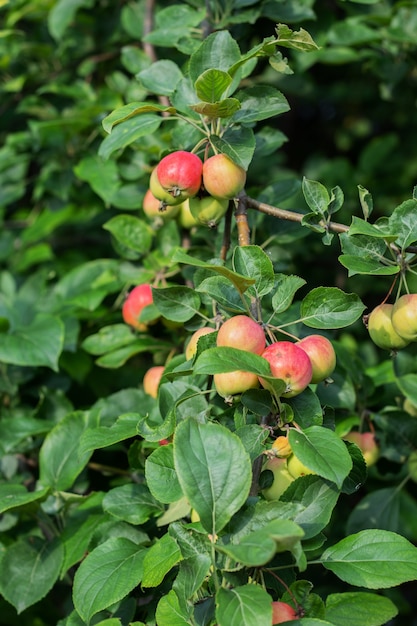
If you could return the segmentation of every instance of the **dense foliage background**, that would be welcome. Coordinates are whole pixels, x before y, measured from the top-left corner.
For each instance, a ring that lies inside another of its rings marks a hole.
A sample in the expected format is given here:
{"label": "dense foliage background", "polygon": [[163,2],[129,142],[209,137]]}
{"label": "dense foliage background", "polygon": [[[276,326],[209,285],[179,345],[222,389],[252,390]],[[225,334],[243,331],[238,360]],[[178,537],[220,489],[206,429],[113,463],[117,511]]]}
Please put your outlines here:
{"label": "dense foliage background", "polygon": [[[348,228],[354,216],[386,225],[394,241],[401,240],[403,265],[390,272],[382,271],[375,258],[382,253],[372,237],[354,245],[315,226],[318,220],[290,221],[248,207],[251,245],[266,256],[234,256],[238,230],[232,217],[230,246],[222,261],[241,275],[246,263],[270,284],[261,295],[264,312],[274,312],[273,291],[285,276],[299,276],[305,281],[292,304],[281,312],[280,323],[298,336],[311,331],[297,321],[301,301],[322,285],[356,295],[345,324],[317,324],[335,343],[339,363],[331,386],[316,391],[324,420],[319,424],[316,403],[303,422],[303,409],[293,404],[302,428],[317,427],[341,434],[351,426],[376,432],[380,449],[379,463],[356,474],[358,490],[340,483],[337,501],[325,503],[319,516],[318,529],[302,547],[311,560],[344,537],[371,529],[392,532],[414,544],[417,540],[416,468],[417,422],[409,403],[417,405],[416,344],[395,355],[374,346],[360,317],[386,298],[396,276],[406,276],[408,290],[417,293],[416,273],[412,266],[417,238],[416,150],[417,6],[414,1],[234,0],[183,3],[97,0],[0,0],[0,399],[0,507],[1,511],[0,622],[6,626],[153,624],[254,624],[252,615],[214,616],[212,587],[191,591],[187,610],[171,601],[188,573],[178,567],[185,540],[178,526],[189,522],[189,506],[175,511],[172,503],[181,502],[181,488],[161,498],[144,463],[171,433],[172,418],[181,424],[193,413],[201,422],[218,421],[231,432],[258,424],[258,399],[226,407],[217,394],[192,400],[186,394],[205,387],[211,364],[168,382],[159,400],[143,393],[142,378],[151,365],[169,363],[172,371],[184,363],[184,345],[203,318],[186,314],[174,300],[160,303],[148,332],[135,334],[122,321],[121,306],[131,286],[147,282],[158,288],[195,284],[201,300],[194,306],[210,318],[213,298],[220,297],[220,277],[206,262],[222,257],[224,228],[184,227],[176,220],[148,219],[141,205],[154,167],[168,151],[193,148],[201,136],[183,120],[189,104],[195,102],[187,76],[205,65],[197,50],[215,33],[225,33],[239,45],[238,52],[219,46],[219,67],[235,54],[242,58],[269,37],[274,40],[278,23],[290,26],[289,44],[275,45],[273,61],[264,51],[246,63],[238,80],[261,111],[241,120],[241,132],[224,149],[234,149],[247,168],[246,194],[258,202],[303,214],[310,213],[307,183],[314,180],[343,197],[336,221]],[[416,566],[405,559],[409,575],[383,584],[358,584],[393,602],[398,614],[385,606],[380,615],[367,596],[352,598],[353,605],[362,607],[354,622],[322,604],[329,595],[357,591],[352,580],[314,564],[302,570],[301,544],[277,556],[286,568],[278,575],[263,573],[271,599],[279,599],[296,579],[310,583],[292,590],[306,610],[305,624],[415,624]],[[272,445],[267,430],[261,428],[241,436],[253,460]],[[124,107],[132,102],[178,109],[170,119],[157,110],[129,116]],[[240,574],[222,563],[230,589],[256,577],[250,563]],[[369,257],[375,266],[354,268],[338,260],[341,253]],[[145,585],[140,585],[144,553],[151,554]],[[229,315],[234,297],[226,288],[223,315]],[[175,454],[186,456],[185,426]],[[234,518],[227,531],[238,536],[242,519]],[[285,502],[303,504],[303,496],[291,493]],[[158,459],[167,472],[170,458]],[[391,299],[405,283],[397,281]],[[173,562],[159,565],[168,552]],[[257,624],[269,623],[266,612]],[[86,554],[96,555],[90,566]]]}

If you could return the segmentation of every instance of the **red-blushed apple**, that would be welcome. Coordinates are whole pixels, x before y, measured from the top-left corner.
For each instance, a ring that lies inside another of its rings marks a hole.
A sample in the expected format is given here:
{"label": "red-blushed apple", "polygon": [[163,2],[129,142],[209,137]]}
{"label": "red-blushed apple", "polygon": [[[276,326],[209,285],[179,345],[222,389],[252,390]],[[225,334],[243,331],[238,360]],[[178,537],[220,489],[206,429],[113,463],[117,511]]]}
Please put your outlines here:
{"label": "red-blushed apple", "polygon": [[369,467],[373,465],[377,462],[380,455],[380,450],[376,441],[374,433],[370,432],[365,432],[361,433],[357,431],[351,431],[342,438],[346,440],[355,443],[360,448],[366,464]]}
{"label": "red-blushed apple", "polygon": [[214,228],[224,216],[226,214],[229,204],[227,199],[217,199],[211,196],[206,196],[202,198],[194,197],[189,199],[189,208],[191,214],[199,224],[207,226],[210,228]]}
{"label": "red-blushed apple", "polygon": [[142,205],[143,210],[145,214],[148,218],[153,219],[157,217],[164,219],[168,219],[176,217],[179,213],[182,205],[166,205],[160,200],[155,197],[150,189],[148,189],[144,197]]}
{"label": "red-blushed apple", "polygon": [[287,465],[288,471],[293,478],[295,479],[299,477],[311,474],[315,474],[315,472],[302,463],[294,453],[287,459]]}
{"label": "red-blushed apple", "polygon": [[267,460],[263,466],[262,470],[270,470],[273,474],[273,482],[271,486],[262,490],[262,494],[265,499],[269,501],[274,500],[278,500],[284,492],[294,480],[294,479],[288,471],[286,459],[276,457],[272,457]]}
{"label": "red-blushed apple", "polygon": [[306,337],[297,342],[297,346],[301,348],[306,352],[310,359],[312,367],[312,383],[318,383],[323,381],[331,375],[335,368],[336,364],[336,353],[330,340],[323,336],[318,334],[314,334]]}
{"label": "red-blushed apple", "polygon": [[200,189],[202,182],[202,176],[203,164],[200,158],[194,153],[181,150],[167,155],[158,163],[156,168],[157,176],[159,182],[163,189],[167,192],[174,198],[180,198],[181,202],[188,198],[196,195]]}
{"label": "red-blushed apple", "polygon": [[393,306],[391,317],[393,327],[396,333],[402,337],[405,341],[412,342],[417,341],[417,294],[405,294],[398,299]]}
{"label": "red-blushed apple", "polygon": [[122,307],[122,316],[125,323],[140,331],[147,331],[147,325],[139,320],[142,310],[147,306],[153,304],[152,286],[145,283],[135,287],[130,291],[125,300]]}
{"label": "red-blushed apple", "polygon": [[147,370],[143,378],[143,388],[145,392],[152,397],[156,398],[158,394],[158,390],[159,384],[163,374],[165,367],[163,366],[153,366]]}
{"label": "red-blushed apple", "polygon": [[235,315],[224,322],[219,329],[216,342],[218,346],[226,346],[245,350],[259,355],[263,353],[266,344],[264,331],[260,325],[253,319],[246,315]]}
{"label": "red-blushed apple", "polygon": [[162,446],[169,445],[171,443],[169,439],[164,438],[164,439],[159,440],[159,445]]}
{"label": "red-blushed apple", "polygon": [[[281,396],[287,398],[293,397],[301,393],[310,384],[312,377],[312,364],[306,352],[294,343],[287,341],[278,341],[268,346],[263,352],[261,356],[269,362],[272,376],[285,382],[287,386],[285,391]],[[260,377],[260,381],[263,387],[268,388],[268,381]]]}
{"label": "red-blushed apple", "polygon": [[149,182],[149,188],[154,197],[159,200],[164,209],[168,206],[173,206],[181,204],[185,200],[180,196],[174,196],[163,188],[159,181],[156,168],[155,167],[151,174]]}
{"label": "red-blushed apple", "polygon": [[279,457],[284,457],[282,458],[288,457],[292,453],[292,449],[287,436],[281,435],[276,438],[272,444],[271,448],[275,455]]}
{"label": "red-blushed apple", "polygon": [[240,394],[248,390],[259,386],[259,381],[257,375],[246,371],[237,370],[231,372],[214,374],[213,379],[214,385],[218,394],[224,398],[238,394]]}
{"label": "red-blushed apple", "polygon": [[380,348],[388,350],[394,350],[404,348],[410,342],[398,334],[394,328],[392,320],[393,304],[385,303],[379,305],[372,310],[368,317],[367,325],[369,334],[373,342]]}
{"label": "red-blushed apple", "polygon": [[293,621],[300,619],[296,611],[292,606],[287,603],[280,601],[272,602],[272,626],[283,623],[289,621]]}
{"label": "red-blushed apple", "polygon": [[246,181],[246,171],[225,154],[217,154],[207,159],[203,165],[203,185],[208,194],[216,198],[232,199],[243,189]]}
{"label": "red-blushed apple", "polygon": [[185,355],[187,360],[192,359],[195,355],[197,351],[197,347],[198,341],[202,336],[215,332],[215,329],[210,327],[203,327],[198,329],[192,334],[188,343],[185,349]]}

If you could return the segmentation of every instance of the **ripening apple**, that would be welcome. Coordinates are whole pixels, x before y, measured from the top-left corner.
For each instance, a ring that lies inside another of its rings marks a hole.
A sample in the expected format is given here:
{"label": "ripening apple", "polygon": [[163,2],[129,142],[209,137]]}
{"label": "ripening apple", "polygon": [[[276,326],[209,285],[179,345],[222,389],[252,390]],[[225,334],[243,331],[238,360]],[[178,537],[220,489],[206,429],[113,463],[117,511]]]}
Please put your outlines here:
{"label": "ripening apple", "polygon": [[190,213],[198,223],[209,227],[210,228],[215,228],[221,219],[223,218],[227,211],[229,203],[227,199],[218,199],[211,196],[206,196],[202,198],[194,197],[189,199],[189,205]]}
{"label": "ripening apple", "polygon": [[218,346],[226,346],[245,350],[256,354],[261,355],[265,349],[265,336],[263,328],[251,317],[243,315],[236,315],[226,320],[219,329],[216,342]]}
{"label": "ripening apple", "polygon": [[216,198],[231,199],[237,196],[239,192],[243,189],[246,181],[246,171],[225,154],[217,154],[207,159],[203,165],[203,185],[208,194]]}
{"label": "ripening apple", "polygon": [[139,321],[141,313],[145,307],[153,304],[153,297],[151,285],[145,283],[137,286],[132,289],[127,296],[122,307],[122,316],[125,323],[140,331],[147,331],[147,324]]}
{"label": "ripening apple", "polygon": [[160,381],[162,377],[165,367],[163,366],[153,366],[147,370],[143,378],[143,388],[146,394],[150,395],[151,397],[156,398],[158,394],[158,390]]}
{"label": "ripening apple", "polygon": [[287,465],[288,471],[293,478],[295,479],[301,476],[309,475],[311,474],[315,474],[315,472],[302,463],[294,453],[287,460]]}
{"label": "ripening apple", "polygon": [[287,603],[280,601],[272,602],[272,626],[286,622],[291,621],[298,620],[299,616],[298,617],[296,610],[292,606]]}
{"label": "ripening apple", "polygon": [[405,341],[412,342],[417,341],[417,294],[405,294],[399,298],[393,306],[391,318],[394,329]]}
{"label": "ripening apple", "polygon": [[281,435],[276,438],[272,444],[271,448],[277,457],[287,457],[291,455],[292,449],[289,441],[287,436]]}
{"label": "ripening apple", "polygon": [[202,176],[203,164],[200,158],[194,153],[181,150],[167,155],[157,164],[156,171],[157,178],[161,186],[172,198],[177,199],[182,202],[186,199],[196,195],[200,189],[202,181]]}
{"label": "ripening apple", "polygon": [[342,438],[354,443],[360,448],[366,464],[369,467],[375,464],[379,458],[380,452],[379,447],[376,441],[374,433],[370,432],[365,432],[361,433],[357,431],[351,431]]}
{"label": "ripening apple", "polygon": [[331,375],[335,368],[336,364],[336,353],[330,340],[323,336],[318,334],[312,334],[298,341],[296,345],[301,348],[306,352],[310,359],[312,367],[312,383],[318,383],[323,381]]}
{"label": "ripening apple", "polygon": [[273,500],[278,500],[284,492],[294,480],[294,479],[289,472],[287,467],[287,463],[285,458],[272,457],[266,461],[266,462],[263,466],[262,470],[270,470],[273,474],[273,482],[271,486],[262,490],[262,494],[266,500],[270,501]]}
{"label": "ripening apple", "polygon": [[373,342],[379,347],[383,349],[392,350],[401,349],[408,345],[409,341],[398,334],[393,325],[392,316],[394,305],[387,303],[379,305],[373,309],[368,318],[368,332]]}
{"label": "ripening apple", "polygon": [[143,201],[142,206],[144,212],[147,217],[152,219],[156,217],[160,217],[164,219],[168,219],[176,217],[179,213],[182,205],[181,204],[175,205],[166,205],[160,200],[155,197],[149,188],[145,194]]}
{"label": "ripening apple", "polygon": [[257,375],[246,371],[237,370],[231,372],[214,374],[213,379],[214,385],[218,394],[224,398],[238,394],[240,394],[248,390],[259,386],[259,381]]}
{"label": "ripening apple", "polygon": [[202,336],[215,332],[215,328],[205,327],[201,327],[192,334],[190,339],[186,347],[185,351],[185,355],[187,360],[192,359],[195,355],[197,351],[197,347],[198,341]]}
{"label": "ripening apple", "polygon": [[164,207],[171,206],[175,206],[181,204],[185,200],[180,196],[174,196],[162,187],[159,181],[157,174],[157,170],[155,167],[151,174],[149,182],[149,188],[153,196],[160,201]]}
{"label": "ripening apple", "polygon": [[[285,382],[287,386],[285,391],[281,396],[288,398],[293,397],[301,393],[309,384],[312,378],[312,364],[306,352],[294,343],[287,341],[278,341],[268,346],[261,355],[269,362],[272,376]],[[264,379],[260,378],[261,385],[268,389],[268,381]]]}

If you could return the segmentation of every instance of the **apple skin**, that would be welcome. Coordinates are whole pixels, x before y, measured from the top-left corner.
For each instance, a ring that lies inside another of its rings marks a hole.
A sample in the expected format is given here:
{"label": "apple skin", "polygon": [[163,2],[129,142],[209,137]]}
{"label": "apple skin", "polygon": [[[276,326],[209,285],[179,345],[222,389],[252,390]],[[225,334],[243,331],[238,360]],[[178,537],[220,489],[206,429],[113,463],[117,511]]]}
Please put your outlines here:
{"label": "apple skin", "polygon": [[296,610],[290,605],[284,602],[280,601],[272,602],[272,626],[286,622],[291,621],[298,620],[299,616],[297,614]]}
{"label": "apple skin", "polygon": [[365,432],[361,433],[357,431],[351,431],[342,438],[356,444],[360,448],[367,467],[374,465],[378,460],[380,453],[378,445],[372,432]]}
{"label": "apple skin", "polygon": [[214,385],[218,394],[224,398],[238,394],[240,394],[250,389],[259,387],[259,381],[257,375],[246,371],[237,370],[231,372],[214,374],[213,379]]}
{"label": "apple skin", "polygon": [[[263,351],[262,356],[269,362],[272,376],[283,381],[287,384],[287,389],[281,396],[287,398],[293,397],[301,393],[310,384],[312,377],[312,364],[306,352],[294,343],[287,341],[279,341],[270,345]],[[260,377],[261,386],[268,388],[268,382]]]}
{"label": "apple skin", "polygon": [[408,345],[409,341],[399,334],[394,327],[392,317],[394,305],[386,303],[384,303],[373,309],[368,318],[368,332],[373,342],[379,347],[383,349],[390,350],[401,349]]}
{"label": "apple skin", "polygon": [[313,334],[298,341],[296,345],[304,350],[309,357],[312,365],[312,383],[318,383],[323,381],[331,375],[336,366],[336,353],[330,340],[323,336],[318,334]]}
{"label": "apple skin", "polygon": [[291,455],[292,449],[287,436],[281,435],[276,438],[272,444],[271,448],[275,454],[279,457],[287,457]]}
{"label": "apple skin", "polygon": [[180,209],[177,218],[179,225],[183,228],[188,230],[198,225],[200,223],[196,219],[191,213],[189,203],[189,199],[186,199],[179,207]]}
{"label": "apple skin", "polygon": [[218,346],[226,346],[245,350],[256,354],[261,355],[265,349],[266,344],[264,331],[260,325],[254,320],[248,316],[244,315],[235,315],[224,322],[219,329],[216,342]]}
{"label": "apple skin", "polygon": [[417,294],[405,294],[399,298],[393,306],[391,316],[392,324],[396,333],[406,341],[411,342],[417,341]]}
{"label": "apple skin", "polygon": [[267,460],[262,469],[272,471],[274,478],[272,485],[261,492],[265,499],[269,501],[278,500],[284,492],[294,480],[294,479],[288,471],[286,459],[282,458],[274,457]]}
{"label": "apple skin", "polygon": [[163,188],[159,181],[156,167],[152,172],[150,177],[149,184],[149,188],[153,196],[160,201],[160,202],[164,207],[169,206],[175,206],[180,204],[186,200],[180,196],[182,195],[174,196]]}
{"label": "apple skin", "polygon": [[148,218],[153,219],[157,217],[164,219],[168,219],[176,217],[179,213],[182,205],[181,204],[175,205],[166,205],[160,200],[155,197],[150,189],[148,189],[144,197],[142,205],[143,210],[145,214]]}
{"label": "apple skin", "polygon": [[153,366],[147,370],[143,378],[143,388],[146,394],[154,398],[157,398],[159,384],[163,374],[165,367],[163,366]]}
{"label": "apple skin", "polygon": [[301,476],[309,475],[311,474],[315,474],[315,472],[307,467],[293,454],[287,459],[287,465],[288,471],[293,478],[295,479]]}
{"label": "apple skin", "polygon": [[410,416],[415,417],[417,417],[417,406],[413,404],[409,398],[405,398],[403,404],[403,410],[407,412]]}
{"label": "apple skin", "polygon": [[157,164],[156,171],[158,180],[163,189],[167,192],[174,198],[179,198],[181,202],[197,194],[200,189],[202,182],[202,176],[203,164],[200,158],[196,154],[189,152],[180,150],[167,155]]}
{"label": "apple skin", "polygon": [[217,154],[207,159],[203,165],[203,185],[208,194],[216,198],[231,199],[237,196],[239,192],[243,189],[246,181],[246,171],[235,163],[229,157],[224,154]]}
{"label": "apple skin", "polygon": [[201,336],[215,332],[214,328],[207,327],[203,327],[198,329],[192,334],[190,339],[186,347],[185,352],[186,359],[188,360],[192,359],[195,355],[197,351],[197,347],[198,341]]}
{"label": "apple skin", "polygon": [[221,219],[223,218],[227,211],[228,207],[228,200],[224,199],[218,199],[211,196],[207,196],[202,198],[194,197],[189,199],[189,205],[190,213],[199,224],[206,226],[210,228],[215,228]]}
{"label": "apple skin", "polygon": [[136,286],[131,290],[122,306],[122,315],[124,322],[139,331],[147,331],[147,325],[139,321],[140,314],[145,307],[153,303],[152,286],[147,283]]}

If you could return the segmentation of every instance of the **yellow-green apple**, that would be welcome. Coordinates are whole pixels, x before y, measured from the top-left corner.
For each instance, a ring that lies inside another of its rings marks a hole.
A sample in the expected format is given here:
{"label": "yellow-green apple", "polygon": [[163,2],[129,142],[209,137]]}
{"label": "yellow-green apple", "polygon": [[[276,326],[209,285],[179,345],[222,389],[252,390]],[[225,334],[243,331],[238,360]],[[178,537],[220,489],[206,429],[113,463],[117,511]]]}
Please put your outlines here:
{"label": "yellow-green apple", "polygon": [[159,181],[157,174],[157,170],[155,167],[151,174],[149,181],[149,188],[153,196],[158,199],[164,208],[168,206],[175,206],[180,204],[185,200],[180,196],[174,196],[163,188]]}
{"label": "yellow-green apple", "polygon": [[265,336],[264,331],[260,325],[253,319],[246,315],[235,315],[224,322],[219,329],[216,341],[217,346],[223,346],[232,347],[245,350],[260,355],[265,349]]}
{"label": "yellow-green apple", "polygon": [[379,458],[380,452],[379,447],[376,441],[374,433],[370,432],[365,432],[361,433],[357,431],[351,431],[342,438],[354,443],[359,447],[361,451],[367,466],[369,467],[375,464]]}
{"label": "yellow-green apple", "polygon": [[163,374],[165,367],[163,366],[153,366],[147,370],[143,378],[143,388],[145,392],[152,397],[156,398],[158,394],[158,390],[159,384]]}
{"label": "yellow-green apple", "polygon": [[390,350],[401,349],[408,345],[409,341],[402,336],[400,336],[394,327],[392,317],[394,305],[387,303],[379,305],[373,309],[368,318],[368,332],[373,342],[380,348]]}
{"label": "yellow-green apple", "polygon": [[280,601],[272,602],[272,626],[290,621],[298,620],[299,617],[296,611],[292,606],[287,603]]}
{"label": "yellow-green apple", "polygon": [[[312,378],[312,364],[306,352],[294,343],[287,341],[279,341],[270,345],[263,351],[262,355],[269,363],[272,376],[282,380],[286,383],[286,390],[281,396],[287,398],[293,397],[301,393],[309,384]],[[260,381],[263,387],[268,388],[268,381],[260,377]]]}
{"label": "yellow-green apple", "polygon": [[216,198],[231,199],[237,196],[239,192],[243,189],[246,181],[246,171],[225,154],[217,154],[204,161],[203,168],[203,185],[208,194]]}
{"label": "yellow-green apple", "polygon": [[403,339],[409,342],[417,341],[417,294],[405,294],[398,299],[393,306],[391,317],[393,328]]}
{"label": "yellow-green apple", "polygon": [[168,219],[176,217],[179,213],[182,205],[166,205],[160,200],[155,197],[150,189],[148,189],[144,197],[142,205],[143,210],[146,216],[152,219],[156,217],[160,217],[164,219]]}
{"label": "yellow-green apple", "polygon": [[202,174],[203,164],[200,158],[194,153],[181,150],[167,155],[160,161],[156,167],[156,172],[157,178],[161,186],[167,193],[181,202],[197,194],[200,189],[202,181]]}
{"label": "yellow-green apple", "polygon": [[194,197],[189,199],[189,205],[190,213],[198,223],[212,228],[216,226],[226,213],[228,208],[228,199],[217,199],[211,196],[206,196],[202,198]]}
{"label": "yellow-green apple", "polygon": [[323,336],[318,334],[312,334],[298,341],[296,345],[304,350],[310,359],[312,367],[312,383],[318,383],[324,381],[334,371],[336,364],[336,353],[330,340]]}
{"label": "yellow-green apple", "polygon": [[140,331],[145,331],[148,325],[140,321],[140,315],[145,307],[153,304],[152,286],[145,283],[135,287],[130,291],[125,300],[122,307],[122,316],[125,323]]}
{"label": "yellow-green apple", "polygon": [[189,341],[185,349],[185,355],[187,360],[192,359],[195,355],[197,351],[197,347],[198,341],[202,336],[215,332],[215,328],[205,327],[201,327],[194,332],[191,336]]}
{"label": "yellow-green apple", "polygon": [[413,417],[417,417],[417,407],[409,398],[405,398],[403,404],[403,408],[409,415]]}
{"label": "yellow-green apple", "polygon": [[237,370],[232,372],[214,374],[213,379],[214,385],[218,394],[224,398],[238,394],[240,394],[248,390],[259,386],[259,381],[257,375],[246,371]]}
{"label": "yellow-green apple", "polygon": [[177,217],[178,222],[181,227],[185,229],[191,229],[199,223],[196,219],[191,213],[189,203],[189,198],[179,205],[179,213]]}
{"label": "yellow-green apple", "polygon": [[276,457],[272,457],[267,460],[263,466],[262,470],[270,470],[273,474],[273,481],[271,486],[262,490],[262,494],[266,500],[278,500],[284,492],[294,480],[294,479],[288,471],[286,459]]}
{"label": "yellow-green apple", "polygon": [[299,477],[311,474],[315,474],[315,472],[302,463],[294,453],[287,460],[287,465],[288,471],[294,479]]}

